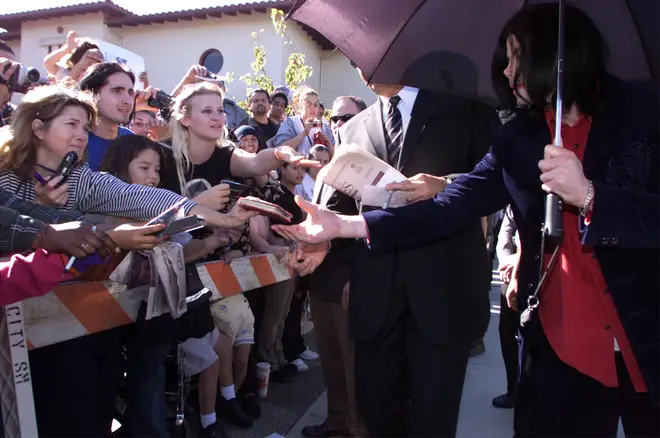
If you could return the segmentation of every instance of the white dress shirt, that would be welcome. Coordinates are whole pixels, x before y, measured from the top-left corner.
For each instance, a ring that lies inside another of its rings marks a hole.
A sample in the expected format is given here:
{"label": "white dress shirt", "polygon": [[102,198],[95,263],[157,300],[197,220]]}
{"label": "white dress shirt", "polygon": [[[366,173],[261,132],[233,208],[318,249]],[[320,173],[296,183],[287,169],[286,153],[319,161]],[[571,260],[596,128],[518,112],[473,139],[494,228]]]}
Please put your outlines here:
{"label": "white dress shirt", "polygon": [[[406,86],[397,93],[397,94],[401,99],[397,106],[402,116],[402,132],[404,140],[409,125],[413,108],[420,89]],[[312,201],[313,203],[317,203],[322,206],[326,206],[327,202],[334,191],[335,190],[326,185],[322,185],[319,181],[315,188]],[[389,105],[389,99],[380,95],[381,108],[384,124],[387,120]]]}
{"label": "white dress shirt", "polygon": [[[405,86],[397,95],[402,99],[397,106],[401,114],[402,122],[403,138],[405,138],[410,121],[412,112],[419,90],[416,88]],[[382,114],[384,123],[387,121],[389,105],[389,98],[380,96]]]}

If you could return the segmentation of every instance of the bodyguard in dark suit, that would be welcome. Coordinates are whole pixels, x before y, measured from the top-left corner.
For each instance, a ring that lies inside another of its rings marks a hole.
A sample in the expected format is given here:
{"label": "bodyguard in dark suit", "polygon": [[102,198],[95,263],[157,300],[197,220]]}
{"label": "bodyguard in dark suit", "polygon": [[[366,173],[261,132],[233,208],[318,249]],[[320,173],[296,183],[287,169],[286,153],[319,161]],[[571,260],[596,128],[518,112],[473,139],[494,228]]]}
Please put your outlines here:
{"label": "bodyguard in dark suit", "polygon": [[[356,395],[359,408],[371,436],[454,436],[471,341],[485,332],[489,314],[488,286],[491,276],[480,220],[467,220],[453,235],[420,243],[399,245],[379,251],[371,251],[361,242],[352,241],[350,252],[343,255],[350,267],[349,328],[356,345]],[[439,176],[469,171],[487,151],[491,136],[499,122],[494,111],[485,106],[449,96],[407,87],[383,85],[369,85],[380,97],[379,101],[349,121],[339,132],[340,145],[353,143],[411,176],[421,172]],[[330,196],[328,207],[345,214],[356,214],[360,206],[347,196],[324,187],[320,194],[322,198]],[[342,247],[340,242],[335,242],[327,260],[336,264],[333,254]]]}

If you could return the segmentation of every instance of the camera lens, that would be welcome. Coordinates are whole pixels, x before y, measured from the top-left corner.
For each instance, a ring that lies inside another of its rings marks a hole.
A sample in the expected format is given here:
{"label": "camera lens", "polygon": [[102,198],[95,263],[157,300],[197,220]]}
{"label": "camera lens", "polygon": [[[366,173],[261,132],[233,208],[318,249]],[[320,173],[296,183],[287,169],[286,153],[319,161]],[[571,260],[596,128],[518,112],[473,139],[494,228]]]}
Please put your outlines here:
{"label": "camera lens", "polygon": [[39,81],[41,76],[40,77],[40,73],[37,69],[33,68],[29,68],[26,76],[29,81],[34,83]]}

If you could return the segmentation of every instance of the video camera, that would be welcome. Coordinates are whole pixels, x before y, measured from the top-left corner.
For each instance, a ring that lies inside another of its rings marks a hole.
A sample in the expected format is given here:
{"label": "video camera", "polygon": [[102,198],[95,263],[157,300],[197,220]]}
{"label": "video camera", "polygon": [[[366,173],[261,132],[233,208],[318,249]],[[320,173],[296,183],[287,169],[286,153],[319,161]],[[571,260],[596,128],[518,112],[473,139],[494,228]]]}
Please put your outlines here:
{"label": "video camera", "polygon": [[[18,68],[6,82],[3,80],[12,92],[23,94],[27,93],[31,89],[39,85],[44,85],[48,83],[47,79],[42,79],[39,71],[35,68],[25,66],[21,64],[18,64]],[[4,73],[11,67],[11,63],[4,68],[2,73]]]}
{"label": "video camera", "polygon": [[158,91],[155,97],[151,97],[147,100],[146,104],[151,107],[158,108],[160,116],[162,119],[169,122],[171,116],[173,101],[173,97],[162,91]]}

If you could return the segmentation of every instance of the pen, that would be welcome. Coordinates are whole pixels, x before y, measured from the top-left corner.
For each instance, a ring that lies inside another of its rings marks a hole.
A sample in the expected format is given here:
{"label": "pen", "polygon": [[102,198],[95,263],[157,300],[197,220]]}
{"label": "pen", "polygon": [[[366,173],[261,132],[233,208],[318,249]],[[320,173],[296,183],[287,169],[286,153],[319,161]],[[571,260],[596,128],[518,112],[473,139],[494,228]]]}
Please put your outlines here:
{"label": "pen", "polygon": [[[69,260],[66,266],[65,266],[64,270],[62,274],[62,278],[64,278],[64,275],[68,272],[69,272],[76,259],[75,255],[74,257],[73,255]],[[96,225],[92,227],[92,233],[95,234],[97,229]]]}
{"label": "pen", "polygon": [[36,171],[34,174],[35,179],[41,183],[41,184],[46,185],[47,185],[48,182],[38,173]]}
{"label": "pen", "polygon": [[392,199],[394,192],[394,190],[390,190],[392,191],[389,191],[389,194],[387,199],[383,205],[383,209],[385,209],[389,208],[390,203]]}

